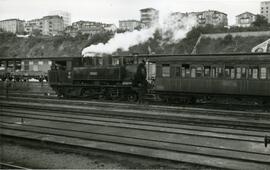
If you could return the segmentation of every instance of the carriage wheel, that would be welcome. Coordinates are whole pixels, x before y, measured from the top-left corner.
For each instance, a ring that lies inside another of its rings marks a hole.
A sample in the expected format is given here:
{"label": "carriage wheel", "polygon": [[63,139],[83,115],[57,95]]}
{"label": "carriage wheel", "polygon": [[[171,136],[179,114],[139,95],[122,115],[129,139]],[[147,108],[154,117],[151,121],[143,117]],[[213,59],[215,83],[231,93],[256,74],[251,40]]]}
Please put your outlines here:
{"label": "carriage wheel", "polygon": [[128,101],[131,102],[135,102],[139,99],[138,98],[137,94],[133,93],[131,94],[129,94],[127,98]]}

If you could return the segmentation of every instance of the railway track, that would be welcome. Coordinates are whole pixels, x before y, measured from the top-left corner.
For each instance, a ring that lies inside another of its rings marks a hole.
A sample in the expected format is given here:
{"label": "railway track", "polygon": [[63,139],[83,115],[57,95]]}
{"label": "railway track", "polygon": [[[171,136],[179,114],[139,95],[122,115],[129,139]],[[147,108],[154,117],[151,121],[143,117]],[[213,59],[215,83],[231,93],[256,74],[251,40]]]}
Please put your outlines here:
{"label": "railway track", "polygon": [[[1,113],[1,136],[13,136],[46,142],[63,144],[73,146],[80,146],[84,148],[105,150],[172,160],[193,163],[221,168],[238,169],[270,169],[270,149],[264,147],[263,139],[265,135],[270,133],[270,119],[268,113],[256,113],[235,112],[236,116],[226,115],[229,111],[226,112],[214,110],[153,106],[147,109],[137,105],[131,104],[123,104],[90,102],[80,101],[60,100],[60,104],[55,104],[59,100],[41,99],[36,101],[27,99],[30,102],[23,102],[24,98],[14,98],[7,102],[1,101],[2,108]],[[223,126],[218,125],[223,122]],[[260,115],[260,119],[256,118]]]}
{"label": "railway track", "polygon": [[[206,124],[220,126],[239,126],[236,128],[253,128],[270,129],[270,126],[267,121],[270,120],[270,114],[263,112],[252,112],[234,111],[211,109],[194,108],[182,107],[172,107],[164,106],[148,105],[147,108],[143,105],[130,104],[116,103],[109,103],[89,101],[67,100],[61,100],[53,98],[51,99],[46,98],[40,99],[35,98],[15,97],[10,97],[11,102],[2,102],[2,105],[8,107],[20,107],[24,109],[30,108],[43,109],[50,111],[65,111],[67,112],[71,109],[76,111],[94,115],[97,114],[104,116],[111,117],[123,117],[136,119],[140,119],[152,121],[158,121],[176,123]],[[101,111],[105,108],[109,109],[109,112]],[[56,103],[61,104],[60,106],[52,105]],[[25,101],[30,102],[30,105],[24,102]],[[134,114],[126,114],[126,112],[131,113],[136,113]],[[88,109],[89,105],[93,108]],[[5,99],[2,95],[0,98]],[[43,106],[46,102],[47,106]]]}
{"label": "railway track", "polygon": [[31,169],[24,167],[16,165],[9,163],[0,162],[0,168],[3,169],[18,169],[27,170],[31,170]]}

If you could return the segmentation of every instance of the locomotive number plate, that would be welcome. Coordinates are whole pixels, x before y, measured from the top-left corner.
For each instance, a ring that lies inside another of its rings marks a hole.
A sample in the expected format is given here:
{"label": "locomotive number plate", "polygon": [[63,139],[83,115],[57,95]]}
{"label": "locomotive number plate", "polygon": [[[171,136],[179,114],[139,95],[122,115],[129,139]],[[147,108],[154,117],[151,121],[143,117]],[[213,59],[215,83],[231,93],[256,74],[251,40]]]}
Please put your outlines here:
{"label": "locomotive number plate", "polygon": [[90,72],[89,75],[91,76],[95,76],[99,73],[95,72]]}

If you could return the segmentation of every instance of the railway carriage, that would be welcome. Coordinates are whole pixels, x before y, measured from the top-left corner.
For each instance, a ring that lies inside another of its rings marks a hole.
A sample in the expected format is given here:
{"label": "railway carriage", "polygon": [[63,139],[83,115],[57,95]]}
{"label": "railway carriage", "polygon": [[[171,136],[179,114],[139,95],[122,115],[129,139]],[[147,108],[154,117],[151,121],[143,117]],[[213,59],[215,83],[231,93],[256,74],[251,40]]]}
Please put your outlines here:
{"label": "railway carriage", "polygon": [[154,90],[163,100],[176,100],[187,99],[190,101],[194,100],[198,97],[207,97],[219,95],[226,96],[252,97],[260,98],[267,101],[270,96],[270,54],[264,54],[266,53],[258,54],[228,54],[194,55],[173,55],[169,56],[163,55],[150,58],[150,62],[151,62],[156,64],[156,76]]}
{"label": "railway carriage", "polygon": [[47,73],[50,68],[51,64],[51,60],[48,58],[4,58],[0,59],[0,77],[2,81],[6,80],[8,78],[11,80],[17,80],[15,81],[24,80],[35,79],[40,81],[47,80]]}

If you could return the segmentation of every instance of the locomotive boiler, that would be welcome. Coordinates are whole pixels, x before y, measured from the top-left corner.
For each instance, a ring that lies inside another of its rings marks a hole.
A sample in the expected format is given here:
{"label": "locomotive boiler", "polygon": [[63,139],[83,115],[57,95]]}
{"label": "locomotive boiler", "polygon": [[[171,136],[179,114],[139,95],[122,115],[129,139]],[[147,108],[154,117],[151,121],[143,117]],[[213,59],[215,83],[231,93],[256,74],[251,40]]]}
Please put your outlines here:
{"label": "locomotive boiler", "polygon": [[53,61],[52,69],[49,72],[49,82],[51,86],[56,92],[59,96],[63,96],[67,97],[72,96],[77,96],[93,98],[120,99],[137,100],[139,96],[145,92],[147,87],[146,74],[146,69],[144,61],[140,59],[135,56],[93,56],[95,57],[73,58],[65,61],[59,60]]}

